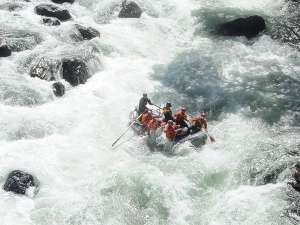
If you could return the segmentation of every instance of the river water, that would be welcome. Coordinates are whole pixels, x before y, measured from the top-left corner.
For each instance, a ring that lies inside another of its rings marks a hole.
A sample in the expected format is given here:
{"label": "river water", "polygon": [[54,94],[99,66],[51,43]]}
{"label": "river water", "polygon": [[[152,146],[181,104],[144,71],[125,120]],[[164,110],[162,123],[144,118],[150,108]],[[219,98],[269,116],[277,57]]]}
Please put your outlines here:
{"label": "river water", "polygon": [[[242,38],[226,38],[215,36],[210,32],[215,24],[239,15],[244,16],[256,14],[269,18],[281,14],[286,3],[282,0],[209,0],[137,0],[145,12],[140,19],[118,19],[116,15],[121,1],[117,0],[78,0],[73,4],[64,4],[74,19],[54,28],[42,25],[39,16],[34,14],[36,4],[47,1],[31,0],[31,2],[22,2],[23,8],[15,12],[0,10],[1,29],[22,30],[38,33],[42,40],[35,48],[15,53],[0,60],[0,184],[4,184],[7,173],[14,169],[21,169],[31,173],[40,180],[40,191],[35,197],[19,196],[0,190],[0,220],[2,225],[252,225],[286,225],[291,224],[285,213],[289,205],[286,194],[289,188],[286,184],[292,166],[297,160],[300,141],[299,120],[300,55],[298,51],[271,38],[266,33],[252,40]],[[209,130],[217,142],[197,149],[185,144],[171,154],[151,151],[145,144],[145,139],[134,135],[131,131],[112,149],[111,144],[126,128],[130,111],[134,108],[143,92],[147,92],[155,103],[161,105],[170,100],[175,109],[184,104],[192,114],[202,109],[209,112]],[[64,82],[67,88],[66,95],[61,98],[54,97],[49,82],[28,76],[27,63],[38,57],[58,58],[63,56],[90,57],[89,68],[93,75],[86,84],[73,87]],[[88,41],[75,43],[69,38],[74,22],[100,30],[101,37]]]}

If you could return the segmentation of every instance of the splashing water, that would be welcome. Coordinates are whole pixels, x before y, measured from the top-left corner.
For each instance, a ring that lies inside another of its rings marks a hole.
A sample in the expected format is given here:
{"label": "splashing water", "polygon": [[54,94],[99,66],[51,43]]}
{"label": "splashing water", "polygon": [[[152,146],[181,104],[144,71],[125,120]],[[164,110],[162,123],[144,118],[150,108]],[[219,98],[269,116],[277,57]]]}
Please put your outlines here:
{"label": "splashing water", "polygon": [[[31,38],[24,51],[14,52],[11,57],[1,59],[0,64],[0,183],[4,184],[6,175],[12,169],[22,169],[35,175],[40,181],[40,191],[35,197],[19,196],[0,190],[0,222],[5,225],[159,225],[285,225],[291,223],[283,214],[288,204],[286,197],[286,182],[290,168],[297,158],[288,153],[299,150],[299,76],[300,72],[299,51],[272,39],[265,34],[251,41],[241,38],[220,38],[210,33],[216,23],[238,16],[256,13],[268,17],[280,14],[285,1],[244,1],[220,0],[216,1],[168,0],[136,1],[144,11],[141,19],[118,19],[117,15],[122,0],[79,0],[72,4],[63,4],[72,14],[73,20],[54,28],[40,24],[41,17],[34,14],[34,6],[45,1],[33,0],[29,2],[14,1],[22,6],[18,11],[10,12],[0,7],[1,30],[25,31],[39,35],[36,43]],[[156,104],[163,104],[168,100],[176,107],[186,105],[191,113],[201,110],[209,111],[209,129],[216,139],[217,143],[197,149],[184,145],[172,156],[150,151],[143,138],[135,136],[130,131],[114,150],[111,145],[115,139],[127,126],[129,112],[134,108],[143,92],[148,92]],[[86,84],[73,87],[66,83],[66,95],[59,99],[53,96],[50,82],[28,76],[28,69],[33,61],[42,57],[55,60],[65,57],[79,57],[87,61],[92,76]],[[79,43],[74,43],[70,37],[74,22],[93,27],[100,31],[102,37]],[[5,0],[0,0],[0,5],[5,4]]]}

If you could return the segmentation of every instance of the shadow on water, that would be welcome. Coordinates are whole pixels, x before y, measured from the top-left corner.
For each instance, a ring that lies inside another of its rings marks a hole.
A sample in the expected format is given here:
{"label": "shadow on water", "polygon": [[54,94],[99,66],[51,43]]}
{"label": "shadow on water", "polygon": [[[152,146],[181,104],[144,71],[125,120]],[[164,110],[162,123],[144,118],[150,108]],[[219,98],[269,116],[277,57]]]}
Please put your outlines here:
{"label": "shadow on water", "polygon": [[154,99],[159,102],[171,101],[176,108],[184,104],[192,114],[200,110],[208,111],[211,119],[217,119],[223,112],[228,113],[233,113],[242,108],[247,109],[243,111],[246,116],[260,118],[271,124],[278,122],[287,113],[293,115],[292,124],[299,124],[300,100],[300,80],[290,75],[285,74],[279,66],[274,70],[268,70],[268,65],[263,65],[264,70],[254,71],[249,71],[243,74],[238,71],[234,79],[227,79],[222,75],[223,71],[222,64],[217,55],[211,54],[206,54],[200,51],[193,50],[179,55],[167,66],[155,66],[152,78],[159,80],[164,87],[162,92],[156,93]]}

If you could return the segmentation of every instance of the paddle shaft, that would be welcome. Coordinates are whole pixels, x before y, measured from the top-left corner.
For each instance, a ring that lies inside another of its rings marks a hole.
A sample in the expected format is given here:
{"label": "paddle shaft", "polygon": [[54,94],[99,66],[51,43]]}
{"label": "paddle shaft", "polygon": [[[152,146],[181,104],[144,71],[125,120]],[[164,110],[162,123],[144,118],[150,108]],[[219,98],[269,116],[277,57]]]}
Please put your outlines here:
{"label": "paddle shaft", "polygon": [[113,141],[112,147],[126,134],[129,129],[133,126],[136,121],[137,120],[144,114],[140,114],[128,127],[115,141],[114,143]]}

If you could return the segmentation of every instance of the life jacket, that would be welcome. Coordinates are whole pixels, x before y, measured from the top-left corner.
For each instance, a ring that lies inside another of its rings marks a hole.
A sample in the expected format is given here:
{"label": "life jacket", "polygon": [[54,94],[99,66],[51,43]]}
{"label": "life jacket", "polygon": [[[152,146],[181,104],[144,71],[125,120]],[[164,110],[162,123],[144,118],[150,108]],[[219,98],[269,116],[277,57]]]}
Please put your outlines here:
{"label": "life jacket", "polygon": [[192,120],[192,125],[200,129],[203,128],[207,129],[207,123],[205,118],[199,115],[195,116]]}
{"label": "life jacket", "polygon": [[187,114],[184,112],[180,110],[181,111],[176,112],[175,115],[175,121],[178,125],[181,121],[187,120]]}
{"label": "life jacket", "polygon": [[144,112],[141,118],[141,122],[144,127],[147,127],[147,125],[153,117],[152,116],[149,112],[145,112],[145,114]]}
{"label": "life jacket", "polygon": [[197,116],[193,118],[192,121],[192,125],[200,128],[202,127],[202,119],[204,119],[199,116]]}
{"label": "life jacket", "polygon": [[159,126],[159,121],[157,119],[153,118],[152,118],[147,125],[148,129],[151,130],[156,130]]}
{"label": "life jacket", "polygon": [[176,132],[175,130],[179,127],[175,125],[167,125],[165,129],[164,130],[165,133],[167,138],[170,140],[174,140],[176,136]]}

